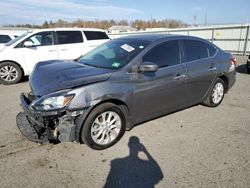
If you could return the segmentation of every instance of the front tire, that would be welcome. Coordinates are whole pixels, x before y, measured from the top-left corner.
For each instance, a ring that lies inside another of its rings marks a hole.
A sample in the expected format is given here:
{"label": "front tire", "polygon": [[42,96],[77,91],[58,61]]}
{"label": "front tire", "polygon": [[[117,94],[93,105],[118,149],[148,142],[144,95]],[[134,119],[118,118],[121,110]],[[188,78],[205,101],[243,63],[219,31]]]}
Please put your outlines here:
{"label": "front tire", "polygon": [[123,135],[125,131],[126,126],[126,122],[125,117],[122,111],[119,107],[111,103],[105,103],[98,106],[90,113],[85,122],[82,129],[81,133],[81,137],[84,143],[86,143],[90,148],[98,150],[106,149],[106,148],[110,147],[119,141]]}
{"label": "front tire", "polygon": [[225,83],[221,78],[217,78],[217,79],[214,84],[210,91],[209,92],[204,102],[202,103],[205,104],[207,106],[211,107],[215,107],[219,105],[222,101],[224,97],[225,91]]}
{"label": "front tire", "polygon": [[9,85],[18,83],[21,79],[23,75],[21,68],[16,64],[12,62],[3,62],[5,63],[0,63],[0,83],[4,84],[5,85]]}

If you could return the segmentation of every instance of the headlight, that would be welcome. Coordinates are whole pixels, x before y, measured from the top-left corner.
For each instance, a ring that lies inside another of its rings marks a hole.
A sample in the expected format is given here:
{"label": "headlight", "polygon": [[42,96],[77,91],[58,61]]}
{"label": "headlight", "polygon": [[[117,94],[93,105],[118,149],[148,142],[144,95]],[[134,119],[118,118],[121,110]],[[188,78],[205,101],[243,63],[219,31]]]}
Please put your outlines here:
{"label": "headlight", "polygon": [[42,98],[38,100],[33,102],[31,105],[34,109],[39,110],[53,110],[60,109],[64,107],[73,99],[74,95],[65,95],[61,94],[63,95],[54,96],[50,96],[46,98]]}

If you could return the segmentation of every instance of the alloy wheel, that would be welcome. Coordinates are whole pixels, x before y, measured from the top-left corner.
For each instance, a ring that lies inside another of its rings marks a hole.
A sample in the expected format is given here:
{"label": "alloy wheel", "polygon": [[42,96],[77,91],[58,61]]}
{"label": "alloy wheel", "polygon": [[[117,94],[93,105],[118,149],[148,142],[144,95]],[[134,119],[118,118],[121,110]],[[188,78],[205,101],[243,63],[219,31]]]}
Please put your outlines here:
{"label": "alloy wheel", "polygon": [[94,142],[100,145],[106,145],[110,143],[117,138],[121,130],[121,119],[119,115],[115,112],[111,111],[107,111],[102,113],[94,120],[94,121],[91,127],[91,137]]}
{"label": "alloy wheel", "polygon": [[0,75],[1,79],[7,82],[10,82],[16,80],[18,77],[18,72],[16,68],[12,66],[3,66],[0,70]]}
{"label": "alloy wheel", "polygon": [[213,89],[212,96],[212,100],[214,104],[216,104],[220,103],[223,97],[224,93],[224,87],[222,83],[221,82],[217,82],[219,83],[216,83]]}

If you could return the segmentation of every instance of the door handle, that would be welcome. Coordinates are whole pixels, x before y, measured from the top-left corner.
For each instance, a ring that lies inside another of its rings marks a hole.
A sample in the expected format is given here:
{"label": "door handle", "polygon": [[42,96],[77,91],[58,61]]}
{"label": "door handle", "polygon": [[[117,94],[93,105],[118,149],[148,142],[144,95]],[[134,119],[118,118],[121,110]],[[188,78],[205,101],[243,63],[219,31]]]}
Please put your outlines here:
{"label": "door handle", "polygon": [[47,52],[55,52],[57,50],[50,50]]}
{"label": "door handle", "polygon": [[65,51],[69,49],[61,49],[61,51]]}
{"label": "door handle", "polygon": [[174,78],[176,80],[178,80],[186,78],[186,75],[185,74],[179,75],[181,74],[177,74]]}
{"label": "door handle", "polygon": [[215,67],[211,67],[210,66],[209,71],[214,71],[218,69]]}

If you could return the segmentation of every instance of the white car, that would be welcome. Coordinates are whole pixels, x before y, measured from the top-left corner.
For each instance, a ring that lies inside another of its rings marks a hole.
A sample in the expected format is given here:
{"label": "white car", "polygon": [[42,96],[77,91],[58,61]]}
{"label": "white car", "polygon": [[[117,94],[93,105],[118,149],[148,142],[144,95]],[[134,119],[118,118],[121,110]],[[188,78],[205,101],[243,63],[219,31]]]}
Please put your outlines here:
{"label": "white car", "polygon": [[1,33],[0,31],[0,51],[4,46],[4,44],[16,38],[17,36],[18,38],[18,35],[6,33]]}
{"label": "white car", "polygon": [[13,39],[17,37],[17,35],[2,33],[0,33],[0,44],[3,44],[8,42]]}
{"label": "white car", "polygon": [[28,31],[30,31],[30,29],[25,29],[11,28],[7,28],[1,29],[0,27],[0,51],[4,46],[4,44],[14,39],[19,36]]}
{"label": "white car", "polygon": [[36,63],[42,61],[60,59],[76,59],[81,56],[85,54],[94,48],[109,40],[110,40],[105,31],[98,29],[76,28],[55,28],[51,29],[46,29],[38,30],[27,32],[12,40],[5,44],[0,50],[0,83],[7,85],[12,84],[18,83],[23,76],[29,75],[32,71]]}

